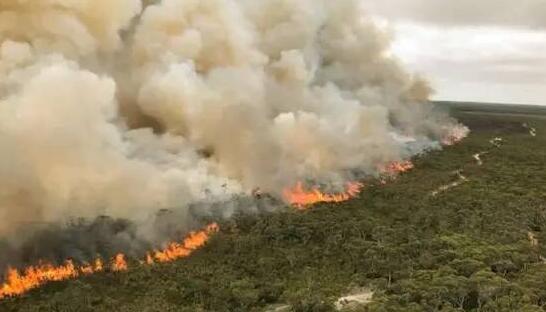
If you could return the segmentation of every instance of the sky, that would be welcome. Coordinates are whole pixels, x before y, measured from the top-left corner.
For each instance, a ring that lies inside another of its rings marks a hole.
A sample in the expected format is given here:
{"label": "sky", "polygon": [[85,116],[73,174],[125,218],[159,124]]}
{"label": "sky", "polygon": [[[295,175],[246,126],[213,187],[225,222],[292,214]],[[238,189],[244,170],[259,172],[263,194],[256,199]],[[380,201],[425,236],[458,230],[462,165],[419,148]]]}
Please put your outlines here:
{"label": "sky", "polygon": [[392,51],[410,69],[427,77],[436,91],[434,99],[445,100],[474,101],[546,105],[546,0],[363,0],[371,13],[380,19],[388,20],[395,37]]}

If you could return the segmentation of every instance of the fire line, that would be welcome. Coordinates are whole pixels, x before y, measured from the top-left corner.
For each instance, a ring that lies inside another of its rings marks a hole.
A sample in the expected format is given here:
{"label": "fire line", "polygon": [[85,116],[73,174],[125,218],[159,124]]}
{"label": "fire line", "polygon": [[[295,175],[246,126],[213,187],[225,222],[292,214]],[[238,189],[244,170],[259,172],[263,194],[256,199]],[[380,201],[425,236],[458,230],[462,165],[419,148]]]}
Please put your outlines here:
{"label": "fire line", "polygon": [[[67,260],[64,265],[54,266],[53,264],[42,262],[35,266],[30,266],[20,271],[9,267],[6,274],[6,280],[4,284],[0,286],[0,300],[9,297],[21,295],[31,290],[50,282],[62,281],[71,279],[104,271],[106,269],[116,272],[127,271],[129,268],[125,255],[120,253],[115,256],[106,267],[101,259],[96,259],[93,264],[85,264],[81,266],[76,266],[72,260]],[[209,239],[211,235],[219,231],[219,227],[216,223],[212,223],[202,230],[197,232],[192,232],[180,243],[171,243],[163,250],[158,250],[147,254],[146,261],[140,263],[150,265],[156,262],[162,263],[167,262],[171,262],[189,256],[196,250],[204,246]]]}
{"label": "fire line", "polygon": [[[303,182],[298,182],[294,187],[285,189],[283,193],[284,199],[291,205],[300,210],[306,210],[311,206],[318,203],[337,203],[346,201],[356,197],[362,192],[365,187],[364,183],[352,181],[347,183],[344,191],[339,193],[324,193],[317,187],[313,187],[309,189],[305,189]],[[402,161],[400,162],[392,162],[386,165],[378,167],[378,171],[383,175],[394,177],[401,173],[406,172],[414,168],[412,161]]]}
{"label": "fire line", "polygon": [[343,202],[355,197],[363,190],[364,184],[357,182],[351,182],[347,183],[345,191],[340,193],[333,194],[323,193],[316,186],[310,190],[305,189],[302,182],[298,182],[295,187],[286,189],[283,193],[285,199],[288,203],[301,210],[304,210],[311,205],[319,203],[332,202]]}

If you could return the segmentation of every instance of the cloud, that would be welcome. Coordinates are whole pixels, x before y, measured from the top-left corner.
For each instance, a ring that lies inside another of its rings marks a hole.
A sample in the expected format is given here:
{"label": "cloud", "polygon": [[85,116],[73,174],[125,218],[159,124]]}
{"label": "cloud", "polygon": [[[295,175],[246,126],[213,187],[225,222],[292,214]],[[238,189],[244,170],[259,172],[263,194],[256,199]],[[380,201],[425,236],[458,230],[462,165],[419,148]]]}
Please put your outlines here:
{"label": "cloud", "polygon": [[380,20],[387,19],[395,30],[396,38],[393,53],[402,59],[410,68],[423,74],[432,81],[432,85],[436,91],[437,98],[459,100],[544,104],[545,92],[543,87],[546,82],[546,59],[542,51],[546,50],[546,0],[524,0],[520,1],[506,0],[465,0],[449,1],[427,0],[362,0],[367,9]]}
{"label": "cloud", "polygon": [[542,52],[546,49],[546,32],[527,29],[491,27],[476,28],[468,26],[448,27],[420,23],[400,21],[394,25],[397,39],[393,47],[393,53],[398,56],[413,70],[423,73],[433,81],[433,86],[437,91],[438,98],[442,99],[476,101],[543,104],[546,94],[543,87],[546,82],[546,58]]}
{"label": "cloud", "polygon": [[520,83],[525,82],[542,84],[546,82],[546,73],[541,69],[546,68],[546,56],[542,53],[546,48],[546,33],[537,31],[512,29],[484,28],[477,29],[466,27],[447,29],[411,23],[401,23],[396,25],[398,40],[394,46],[395,53],[411,64],[420,64],[419,71],[449,73],[449,76],[474,81],[498,81]]}
{"label": "cloud", "polygon": [[449,1],[427,0],[364,0],[371,12],[393,19],[407,20],[452,26],[464,25],[475,26],[491,25],[511,27],[539,28],[546,29],[546,1],[542,0],[522,0],[518,1],[508,0],[465,0]]}

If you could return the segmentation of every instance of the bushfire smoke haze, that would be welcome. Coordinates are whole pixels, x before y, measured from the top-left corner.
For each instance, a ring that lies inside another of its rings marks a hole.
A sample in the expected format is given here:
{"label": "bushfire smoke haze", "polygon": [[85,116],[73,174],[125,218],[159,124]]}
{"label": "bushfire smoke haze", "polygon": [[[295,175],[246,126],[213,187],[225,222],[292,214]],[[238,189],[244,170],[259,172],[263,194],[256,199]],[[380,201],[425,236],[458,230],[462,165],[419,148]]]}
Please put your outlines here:
{"label": "bushfire smoke haze", "polygon": [[92,218],[102,215],[140,220],[161,209],[183,209],[193,202],[205,200],[224,200],[236,194],[247,194],[257,188],[275,195],[298,181],[311,181],[340,187],[357,172],[374,173],[378,165],[406,158],[423,147],[435,146],[457,124],[426,104],[431,91],[425,80],[404,70],[390,52],[391,34],[377,27],[357,0],[163,0],[149,6],[137,0],[1,0],[0,9],[0,234],[31,222],[55,222],[78,217]]}

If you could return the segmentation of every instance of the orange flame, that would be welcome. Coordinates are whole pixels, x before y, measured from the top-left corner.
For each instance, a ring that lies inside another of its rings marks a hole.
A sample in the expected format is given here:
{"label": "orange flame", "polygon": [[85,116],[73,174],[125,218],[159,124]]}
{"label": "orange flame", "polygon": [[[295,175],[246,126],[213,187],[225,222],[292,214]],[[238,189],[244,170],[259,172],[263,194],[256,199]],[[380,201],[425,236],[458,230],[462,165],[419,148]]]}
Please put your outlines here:
{"label": "orange flame", "polygon": [[146,258],[146,259],[145,263],[149,265],[152,265],[154,262],[153,258],[150,253],[147,253]]}
{"label": "orange flame", "polygon": [[301,210],[305,209],[308,206],[319,203],[328,202],[343,202],[355,197],[361,192],[364,187],[364,184],[357,182],[351,182],[347,183],[346,189],[343,193],[331,194],[323,193],[316,187],[309,191],[304,189],[302,182],[298,182],[295,187],[285,189],[283,193],[284,197],[287,202]]}
{"label": "orange flame", "polygon": [[[0,286],[0,299],[20,295],[45,284],[49,282],[60,281],[76,278],[80,276],[93,274],[104,270],[104,266],[101,259],[96,259],[93,264],[85,264],[77,268],[71,260],[66,261],[64,265],[55,266],[49,263],[42,263],[36,266],[31,266],[21,271],[11,268],[7,270],[5,283]],[[219,226],[215,223],[207,226],[204,230],[190,233],[181,244],[175,243],[171,243],[164,251],[155,251],[153,255],[148,252],[145,264],[154,264],[154,259],[160,262],[168,262],[189,256],[194,251],[206,244],[209,239],[210,235],[219,231]],[[110,264],[110,270],[116,272],[129,270],[125,255],[120,253],[116,255]]]}
{"label": "orange flame", "polygon": [[83,275],[88,275],[92,274],[96,272],[99,272],[103,270],[103,264],[101,259],[96,259],[94,265],[88,264],[86,264],[80,268],[81,271]]}
{"label": "orange flame", "polygon": [[[316,186],[310,190],[305,189],[302,182],[298,182],[295,187],[285,189],[283,193],[284,199],[290,204],[301,210],[305,210],[309,206],[319,203],[328,202],[343,202],[355,197],[363,191],[364,184],[357,182],[348,182],[344,192],[334,194],[322,193]],[[391,176],[395,176],[400,173],[406,172],[414,168],[414,164],[410,161],[402,161],[400,162],[393,162],[378,168],[381,173]],[[387,181],[382,178],[381,183],[387,183]]]}
{"label": "orange flame", "polygon": [[209,235],[218,231],[219,229],[218,224],[211,224],[203,231],[195,232],[191,232],[188,236],[182,243],[178,243],[174,242],[169,244],[165,249],[158,251],[157,250],[152,253],[147,255],[146,263],[151,264],[156,261],[161,263],[174,261],[175,260],[189,256],[193,251],[201,247],[206,243],[209,238]]}
{"label": "orange flame", "polygon": [[392,162],[384,166],[379,166],[379,171],[384,174],[392,175],[392,176],[405,172],[412,170],[414,168],[414,164],[410,161],[402,161],[400,162]]}
{"label": "orange flame", "polygon": [[63,265],[56,267],[50,264],[42,264],[35,266],[31,266],[25,269],[23,274],[20,274],[18,270],[10,268],[8,269],[6,282],[0,289],[0,299],[10,296],[13,296],[22,294],[45,283],[53,281],[60,281],[72,278],[78,276],[80,270],[75,267],[72,261],[68,261]]}
{"label": "orange flame", "polygon": [[125,271],[129,268],[125,259],[125,255],[121,254],[117,254],[113,260],[111,266],[113,271],[117,272],[121,271]]}

